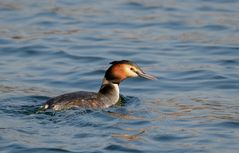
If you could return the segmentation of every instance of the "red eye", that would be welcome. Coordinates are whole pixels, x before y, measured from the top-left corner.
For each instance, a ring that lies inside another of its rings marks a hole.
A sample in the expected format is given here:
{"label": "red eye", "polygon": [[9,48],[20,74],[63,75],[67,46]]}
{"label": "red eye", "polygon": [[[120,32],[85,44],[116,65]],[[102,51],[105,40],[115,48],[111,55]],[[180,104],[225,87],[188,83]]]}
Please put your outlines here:
{"label": "red eye", "polygon": [[135,70],[132,66],[130,69],[130,70],[135,72]]}

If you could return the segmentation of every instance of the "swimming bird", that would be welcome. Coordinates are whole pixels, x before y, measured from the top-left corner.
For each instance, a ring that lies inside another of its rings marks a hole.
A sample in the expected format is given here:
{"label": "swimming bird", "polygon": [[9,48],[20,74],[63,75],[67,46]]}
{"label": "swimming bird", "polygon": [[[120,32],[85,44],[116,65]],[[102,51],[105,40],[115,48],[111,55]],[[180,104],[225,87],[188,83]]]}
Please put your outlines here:
{"label": "swimming bird", "polygon": [[137,77],[141,77],[152,80],[156,79],[157,78],[153,76],[145,73],[139,66],[131,61],[127,60],[121,60],[119,61],[114,61],[110,63],[111,65],[106,71],[103,79],[102,84],[98,92],[97,93],[93,92],[81,91],[71,93],[67,93],[50,99],[44,103],[41,107],[43,110],[52,109],[56,111],[68,109],[76,107],[87,108],[99,109],[107,108],[114,105],[118,102],[120,101],[120,99],[119,84],[124,80],[128,78]]}

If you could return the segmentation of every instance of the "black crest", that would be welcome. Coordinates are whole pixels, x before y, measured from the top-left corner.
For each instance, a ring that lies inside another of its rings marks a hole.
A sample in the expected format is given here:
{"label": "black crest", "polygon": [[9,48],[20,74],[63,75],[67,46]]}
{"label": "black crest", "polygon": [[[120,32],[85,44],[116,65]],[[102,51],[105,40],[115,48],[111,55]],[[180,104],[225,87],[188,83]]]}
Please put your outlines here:
{"label": "black crest", "polygon": [[118,61],[113,61],[109,63],[113,65],[118,64],[126,64],[131,65],[137,67],[138,67],[134,62],[127,60],[122,60]]}
{"label": "black crest", "polygon": [[115,65],[116,64],[126,64],[131,65],[142,71],[141,69],[138,65],[133,62],[129,60],[122,60],[118,61],[113,61],[109,64]]}

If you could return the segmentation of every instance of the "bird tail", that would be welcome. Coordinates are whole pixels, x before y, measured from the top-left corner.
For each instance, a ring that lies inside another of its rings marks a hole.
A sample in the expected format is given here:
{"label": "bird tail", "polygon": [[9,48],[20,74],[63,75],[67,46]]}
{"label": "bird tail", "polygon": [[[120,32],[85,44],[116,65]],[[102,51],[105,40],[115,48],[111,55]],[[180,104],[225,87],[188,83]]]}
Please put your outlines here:
{"label": "bird tail", "polygon": [[49,105],[47,104],[43,104],[45,105],[41,105],[37,110],[36,113],[40,113],[46,111],[49,107]]}

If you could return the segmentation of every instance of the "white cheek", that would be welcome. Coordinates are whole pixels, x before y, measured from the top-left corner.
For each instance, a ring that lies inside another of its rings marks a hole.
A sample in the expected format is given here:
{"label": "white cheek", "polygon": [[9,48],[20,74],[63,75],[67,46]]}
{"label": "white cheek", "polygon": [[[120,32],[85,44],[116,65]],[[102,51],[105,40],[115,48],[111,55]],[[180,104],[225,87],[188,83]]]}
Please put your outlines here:
{"label": "white cheek", "polygon": [[129,68],[127,68],[127,74],[131,77],[138,77],[138,75]]}

